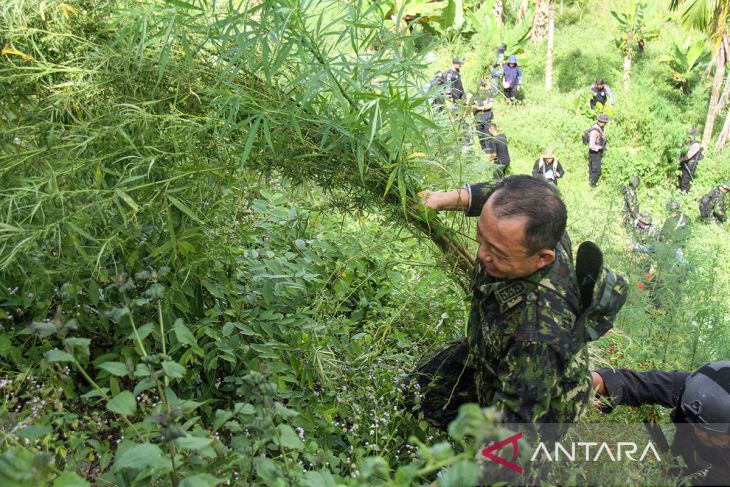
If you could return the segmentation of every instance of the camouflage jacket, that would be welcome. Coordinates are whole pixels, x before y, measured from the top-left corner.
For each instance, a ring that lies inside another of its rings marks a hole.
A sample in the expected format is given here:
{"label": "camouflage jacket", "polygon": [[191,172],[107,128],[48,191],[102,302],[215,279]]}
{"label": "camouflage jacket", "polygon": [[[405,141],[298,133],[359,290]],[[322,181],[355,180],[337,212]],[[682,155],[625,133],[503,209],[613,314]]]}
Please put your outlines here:
{"label": "camouflage jacket", "polygon": [[569,239],[566,234],[557,251],[557,257],[554,263],[526,278],[508,281],[493,278],[485,270],[481,262],[477,264],[474,279],[474,291],[468,329],[468,339],[471,359],[476,371],[476,386],[480,404],[499,406],[506,412],[506,422],[573,422],[587,403],[590,384],[586,341],[578,337],[574,326],[581,310],[578,284],[573,266]]}
{"label": "camouflage jacket", "polygon": [[726,197],[724,192],[718,187],[716,187],[708,194],[709,200],[708,207],[711,208],[711,216],[714,216],[718,221],[723,222],[727,221],[726,206]]}
{"label": "camouflage jacket", "polygon": [[625,216],[625,220],[628,225],[632,225],[638,216],[639,214],[639,206],[638,197],[635,189],[630,186],[622,186],[620,190],[622,192],[624,200],[622,210]]}
{"label": "camouflage jacket", "polygon": [[[498,279],[489,275],[479,260],[476,265],[473,283],[473,295],[467,335],[471,362],[475,370],[475,384],[480,405],[494,405],[504,410],[507,422],[574,422],[588,404],[590,387],[587,342],[606,332],[626,299],[627,281],[603,267],[599,249],[598,274],[593,275],[588,287],[579,278],[574,267],[570,238],[565,233],[556,249],[556,261],[523,279],[511,280]],[[490,186],[486,184],[469,186],[470,200],[468,215],[476,216],[489,195]]]}

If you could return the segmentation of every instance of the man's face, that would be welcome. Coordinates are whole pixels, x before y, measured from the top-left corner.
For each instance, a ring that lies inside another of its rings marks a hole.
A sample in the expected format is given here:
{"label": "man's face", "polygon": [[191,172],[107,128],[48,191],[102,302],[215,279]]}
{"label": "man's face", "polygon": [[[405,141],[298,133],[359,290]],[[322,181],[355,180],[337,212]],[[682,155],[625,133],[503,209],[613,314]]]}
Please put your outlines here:
{"label": "man's face", "polygon": [[477,240],[479,244],[477,255],[484,265],[489,275],[496,278],[513,279],[527,277],[542,267],[553,262],[556,254],[551,250],[546,250],[530,254],[525,246],[524,241],[527,218],[522,216],[506,218],[497,218],[493,212],[491,198],[485,205],[480,216],[477,227]]}
{"label": "man's face", "polygon": [[555,158],[544,158],[544,162],[549,165],[553,163],[554,159]]}
{"label": "man's face", "polygon": [[514,63],[508,63],[508,65],[511,69],[512,68],[516,67],[516,64]]}
{"label": "man's face", "polygon": [[453,69],[457,71],[459,71],[461,67],[461,64],[457,63],[454,63],[452,66]]}
{"label": "man's face", "polygon": [[606,126],[606,122],[603,122],[599,121],[598,123],[600,127],[604,128]]}
{"label": "man's face", "polygon": [[697,426],[693,425],[693,428],[695,435],[702,444],[708,447],[715,448],[730,448],[730,434],[715,433],[706,431]]}
{"label": "man's face", "polygon": [[602,91],[604,88],[604,84],[598,84],[597,82],[596,87],[599,91]]}

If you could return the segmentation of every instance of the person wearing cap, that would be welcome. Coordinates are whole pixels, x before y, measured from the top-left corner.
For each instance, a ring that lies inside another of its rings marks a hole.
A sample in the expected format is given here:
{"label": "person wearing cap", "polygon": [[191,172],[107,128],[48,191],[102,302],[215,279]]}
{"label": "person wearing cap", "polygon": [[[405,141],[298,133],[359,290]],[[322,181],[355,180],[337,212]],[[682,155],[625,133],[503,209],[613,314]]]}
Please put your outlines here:
{"label": "person wearing cap", "polygon": [[602,173],[602,159],[603,153],[607,148],[607,140],[605,136],[605,128],[609,120],[609,116],[605,114],[600,114],[597,118],[596,122],[589,130],[588,144],[589,172],[589,183],[590,187],[595,188]]}
{"label": "person wearing cap", "polygon": [[452,62],[452,66],[446,75],[445,81],[447,85],[447,92],[451,98],[454,103],[458,100],[465,99],[465,92],[462,81],[460,70],[464,62],[458,58],[454,58]]}
{"label": "person wearing cap", "polygon": [[482,150],[486,151],[489,134],[488,130],[494,118],[493,107],[493,101],[490,94],[489,83],[488,79],[481,79],[479,89],[476,95],[474,103],[472,106],[473,114],[475,119],[476,129]]}
{"label": "person wearing cap", "polygon": [[532,171],[532,177],[541,177],[554,186],[557,186],[558,180],[564,176],[564,170],[559,161],[555,157],[553,147],[547,147],[542,156],[535,161]]}
{"label": "person wearing cap", "polygon": [[497,125],[492,122],[488,129],[489,136],[486,141],[486,145],[484,150],[490,160],[494,165],[494,179],[501,179],[507,174],[508,168],[511,161],[508,148],[508,141],[505,134],[501,133]]}
{"label": "person wearing cap", "polygon": [[613,107],[615,99],[614,95],[608,85],[606,85],[603,78],[598,78],[595,83],[588,87],[588,90],[594,95],[590,101],[590,108],[594,110],[599,102],[601,107],[605,107],[607,102]]}
{"label": "person wearing cap", "polygon": [[444,430],[455,417],[460,405],[469,402],[502,409],[507,423],[573,423],[587,407],[586,387],[590,387],[587,343],[606,333],[626,298],[627,282],[604,267],[601,251],[593,243],[585,242],[578,249],[575,267],[570,239],[566,232],[567,210],[556,189],[542,179],[519,174],[496,182],[467,185],[459,190],[422,194],[421,203],[438,211],[463,210],[469,216],[478,216],[477,235],[478,246],[473,283],[473,296],[466,338],[439,348],[422,360],[410,377],[422,394],[421,408],[427,421]]}
{"label": "person wearing cap", "polygon": [[502,77],[502,85],[504,94],[508,100],[512,100],[516,98],[522,83],[523,74],[518,62],[516,55],[512,54],[499,72],[498,72]]}
{"label": "person wearing cap", "polygon": [[629,181],[629,184],[621,187],[620,189],[624,200],[622,210],[624,217],[624,224],[627,229],[633,227],[639,215],[639,204],[637,190],[640,184],[640,177],[637,175],[632,175]]}
{"label": "person wearing cap", "polygon": [[672,409],[670,417],[677,429],[670,446],[661,432],[655,429],[652,436],[659,433],[658,446],[683,459],[684,467],[677,473],[682,476],[697,475],[692,481],[692,485],[727,485],[730,478],[730,361],[715,361],[706,363],[691,373],[683,371],[652,371],[638,372],[627,369],[613,369],[603,368],[592,372],[593,388],[602,401],[596,405],[603,413],[610,413],[618,405],[637,407],[644,405],[657,405]]}
{"label": "person wearing cap", "polygon": [[700,142],[697,138],[698,130],[693,127],[688,133],[688,138],[685,143],[686,151],[681,155],[679,160],[680,172],[678,183],[679,189],[684,192],[688,192],[691,184],[694,179],[697,166],[699,161],[703,159],[703,148]]}
{"label": "person wearing cap", "polygon": [[726,194],[730,189],[730,180],[727,180],[711,190],[707,195],[703,196],[700,202],[700,214],[704,222],[709,222],[713,221],[717,223],[724,223],[727,221],[726,204]]}

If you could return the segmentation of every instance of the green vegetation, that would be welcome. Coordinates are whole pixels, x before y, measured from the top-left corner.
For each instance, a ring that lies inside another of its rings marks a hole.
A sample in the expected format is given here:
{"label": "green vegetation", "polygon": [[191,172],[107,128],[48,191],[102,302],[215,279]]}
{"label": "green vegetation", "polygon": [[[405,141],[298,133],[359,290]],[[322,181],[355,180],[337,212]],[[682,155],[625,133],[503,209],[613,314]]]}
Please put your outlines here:
{"label": "green vegetation", "polygon": [[[674,190],[679,147],[689,126],[703,126],[711,88],[702,68],[714,46],[695,31],[686,50],[674,40],[689,38],[666,3],[655,2],[654,14],[665,21],[656,38],[647,39],[642,53],[633,53],[629,91],[621,91],[624,51],[613,42],[623,31],[609,11],[624,9],[623,2],[562,2],[555,9],[554,91],[544,94],[545,44],[526,44],[526,22],[512,2],[503,2],[503,27],[475,19],[490,12],[472,2],[449,1],[437,18],[409,29],[399,1],[386,11],[375,3],[323,1],[157,1],[8,0],[0,6],[0,485],[9,485],[169,485],[405,485],[438,480],[438,485],[470,485],[478,475],[471,460],[482,439],[498,434],[492,418],[475,407],[465,409],[446,436],[427,427],[416,409],[403,408],[402,377],[429,349],[465,334],[474,225],[463,217],[410,209],[422,189],[449,189],[489,178],[491,172],[475,140],[465,154],[460,140],[467,109],[435,117],[420,87],[457,54],[465,59],[464,84],[470,91],[487,72],[494,50],[503,40],[523,50],[524,100],[512,107],[497,99],[495,120],[509,139],[513,173],[527,173],[546,145],[552,145],[568,174],[559,184],[569,209],[569,231],[574,243],[590,239],[602,246],[608,264],[635,283],[644,276],[646,259],[628,251],[629,236],[621,226],[619,186],[639,173],[641,206],[662,221],[666,202],[676,197],[695,220],[699,196],[730,175],[730,153],[710,150],[688,196]],[[695,224],[685,252],[694,270],[685,276],[673,267],[673,255],[657,255],[657,271],[665,284],[655,292],[665,307],[655,308],[635,285],[612,333],[591,346],[594,366],[691,368],[707,360],[727,358],[730,347],[730,241],[727,227]],[[600,189],[588,190],[586,155],[579,134],[593,122],[583,90],[601,75],[617,94]],[[588,421],[641,421],[648,412],[664,421],[663,412],[624,409],[607,418],[592,412]]]}

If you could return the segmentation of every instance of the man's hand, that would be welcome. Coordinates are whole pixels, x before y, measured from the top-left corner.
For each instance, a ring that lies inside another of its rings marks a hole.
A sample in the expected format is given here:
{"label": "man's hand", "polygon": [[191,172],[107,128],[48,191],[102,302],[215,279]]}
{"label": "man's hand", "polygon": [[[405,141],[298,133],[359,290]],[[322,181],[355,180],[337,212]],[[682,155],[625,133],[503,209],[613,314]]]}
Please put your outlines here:
{"label": "man's hand", "polygon": [[467,190],[462,189],[446,192],[438,192],[424,191],[418,194],[420,199],[420,203],[437,211],[449,211],[458,210],[467,211],[469,204],[469,195]]}

